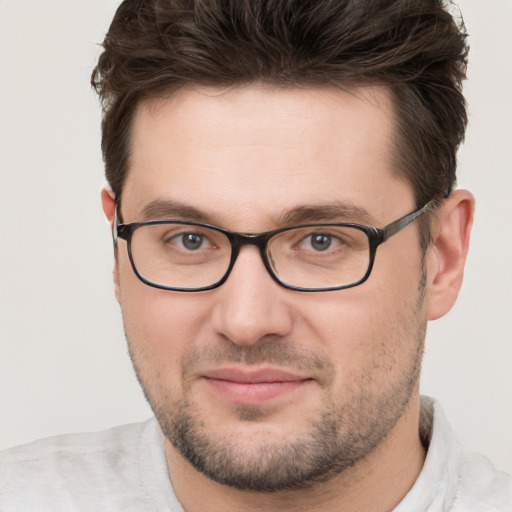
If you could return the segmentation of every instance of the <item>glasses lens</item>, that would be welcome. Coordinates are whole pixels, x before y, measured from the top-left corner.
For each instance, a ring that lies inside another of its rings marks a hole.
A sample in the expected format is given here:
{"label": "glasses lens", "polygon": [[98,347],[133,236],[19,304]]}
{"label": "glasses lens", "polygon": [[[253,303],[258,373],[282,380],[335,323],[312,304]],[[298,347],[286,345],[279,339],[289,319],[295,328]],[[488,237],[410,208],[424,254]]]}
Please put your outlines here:
{"label": "glasses lens", "polygon": [[318,226],[295,228],[279,233],[269,241],[267,251],[269,260],[276,274],[282,282],[291,286],[306,288],[326,288],[349,285],[357,282],[362,279],[368,270],[370,258],[369,240],[364,231],[353,227],[337,226]]}
{"label": "glasses lens", "polygon": [[230,261],[231,248],[228,238],[220,231],[191,224],[161,223],[141,226],[134,231],[131,242],[131,253],[134,264],[141,277],[154,284],[166,287],[187,289],[200,288],[210,286],[220,280],[227,271]]}
{"label": "glasses lens", "polygon": [[[199,225],[166,222],[139,226],[134,230],[131,240],[131,255],[137,273],[146,281],[155,285],[170,288],[188,290],[210,287],[221,280],[229,268],[231,257],[231,243],[223,232]],[[316,289],[348,286],[361,280],[367,272],[370,260],[369,240],[365,232],[358,228],[342,226],[318,225],[288,229],[272,237],[267,244],[267,256],[274,273],[283,283],[297,288]]]}

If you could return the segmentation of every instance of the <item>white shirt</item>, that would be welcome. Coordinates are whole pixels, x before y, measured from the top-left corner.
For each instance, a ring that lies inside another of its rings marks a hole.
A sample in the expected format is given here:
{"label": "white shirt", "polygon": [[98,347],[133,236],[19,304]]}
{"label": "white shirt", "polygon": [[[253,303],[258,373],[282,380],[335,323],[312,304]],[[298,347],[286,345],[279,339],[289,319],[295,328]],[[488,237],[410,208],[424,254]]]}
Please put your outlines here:
{"label": "white shirt", "polygon": [[[157,421],[153,418],[143,423],[126,425],[97,433],[75,434],[53,437],[0,452],[0,512],[132,512],[184,512],[172,489],[165,458],[163,436]],[[393,512],[512,512],[512,479],[504,473],[495,471],[488,459],[482,456],[464,452],[456,440],[439,405],[434,400],[422,397],[422,438],[429,446],[425,464],[413,487]]]}

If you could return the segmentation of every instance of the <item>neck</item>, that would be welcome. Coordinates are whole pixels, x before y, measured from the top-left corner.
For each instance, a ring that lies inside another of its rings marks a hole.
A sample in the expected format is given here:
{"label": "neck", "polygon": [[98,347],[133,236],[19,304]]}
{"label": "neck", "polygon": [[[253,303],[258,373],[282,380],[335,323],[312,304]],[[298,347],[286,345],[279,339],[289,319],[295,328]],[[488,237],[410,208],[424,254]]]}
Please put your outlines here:
{"label": "neck", "polygon": [[374,512],[382,512],[392,510],[408,492],[419,475],[425,459],[425,452],[419,436],[419,395],[412,398],[406,411],[393,429],[378,447],[367,457],[327,482],[318,484],[303,490],[283,491],[272,493],[263,493],[243,491],[219,484],[195,470],[166,440],[166,455],[170,474],[177,497],[186,512],[199,512],[204,510],[207,503],[209,512],[238,512],[242,510],[249,512],[286,512],[290,511],[355,512],[359,511]]}

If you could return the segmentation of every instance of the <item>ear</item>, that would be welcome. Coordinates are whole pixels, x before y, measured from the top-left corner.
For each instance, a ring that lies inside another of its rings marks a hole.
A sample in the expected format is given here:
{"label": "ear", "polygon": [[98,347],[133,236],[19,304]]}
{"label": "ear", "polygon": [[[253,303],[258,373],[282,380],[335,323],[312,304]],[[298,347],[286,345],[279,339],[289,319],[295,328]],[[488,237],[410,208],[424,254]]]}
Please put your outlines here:
{"label": "ear", "polygon": [[432,234],[432,243],[428,250],[427,261],[428,282],[429,284],[427,314],[428,320],[434,320],[443,316],[453,307],[462,284],[464,267],[469,245],[470,235],[473,219],[475,201],[471,193],[464,190],[457,190],[444,202],[437,219],[433,219]]}
{"label": "ear", "polygon": [[115,213],[115,195],[109,185],[106,185],[101,191],[101,199],[103,210],[108,221],[112,225]]}
{"label": "ear", "polygon": [[[114,222],[116,205],[115,202],[115,195],[110,186],[106,185],[101,192],[101,198],[102,206],[103,210],[112,230],[114,228],[113,224]],[[117,259],[117,247],[114,247],[114,255],[115,255],[113,271],[113,279],[116,299],[119,302],[120,293],[119,284],[118,257]]]}

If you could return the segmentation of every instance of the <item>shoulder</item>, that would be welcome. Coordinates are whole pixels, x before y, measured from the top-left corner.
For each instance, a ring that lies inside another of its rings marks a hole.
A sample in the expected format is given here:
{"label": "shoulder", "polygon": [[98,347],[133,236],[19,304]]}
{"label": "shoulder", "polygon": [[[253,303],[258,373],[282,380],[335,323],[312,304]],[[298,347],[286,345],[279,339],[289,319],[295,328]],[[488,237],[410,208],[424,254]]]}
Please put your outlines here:
{"label": "shoulder", "polygon": [[99,432],[62,435],[37,441],[0,452],[0,510],[84,510],[112,499],[119,492],[124,492],[128,489],[134,491],[140,480],[137,476],[140,445],[148,430],[154,429],[154,419],[143,423],[126,425]]}
{"label": "shoulder", "polygon": [[[432,494],[432,504],[443,503],[439,510],[446,510],[457,512],[475,511],[490,512],[512,512],[512,479],[508,474],[496,470],[488,458],[483,455],[467,451],[458,442],[438,402],[430,398],[422,397],[422,412],[421,421],[423,438],[429,445],[427,456],[423,470],[419,478],[422,484],[422,489],[429,488]],[[433,506],[432,510],[439,509]]]}
{"label": "shoulder", "polygon": [[30,443],[14,447],[0,452],[0,474],[5,472],[8,466],[10,470],[29,471],[33,468],[38,470],[45,469],[60,469],[70,463],[85,462],[107,463],[116,465],[122,463],[122,459],[133,455],[134,450],[143,430],[150,423],[148,422],[124,425],[98,432],[68,434],[41,439]]}
{"label": "shoulder", "polygon": [[512,512],[512,477],[504,472],[496,470],[488,458],[480,454],[465,452],[461,457],[459,462],[456,492],[454,498],[455,510],[465,511],[470,510],[491,512]]}

